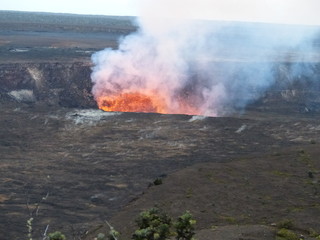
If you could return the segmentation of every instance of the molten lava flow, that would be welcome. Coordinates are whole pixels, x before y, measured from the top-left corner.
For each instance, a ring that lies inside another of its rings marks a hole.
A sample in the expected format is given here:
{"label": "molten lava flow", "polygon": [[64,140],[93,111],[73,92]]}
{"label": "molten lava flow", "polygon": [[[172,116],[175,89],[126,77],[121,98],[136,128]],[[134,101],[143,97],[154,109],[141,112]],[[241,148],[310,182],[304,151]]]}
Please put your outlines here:
{"label": "molten lava flow", "polygon": [[[117,95],[112,95],[110,96],[104,95],[97,98],[98,108],[105,111],[128,112],[143,112],[147,113],[149,112],[167,114],[180,114],[195,115],[199,115],[203,114],[200,108],[196,106],[194,99],[192,97],[183,95],[179,97],[176,97],[174,101],[168,101],[169,97],[164,93],[160,93],[157,91],[147,91],[143,93],[137,91],[133,92],[120,93]],[[170,102],[170,104],[166,103]]]}
{"label": "molten lava flow", "polygon": [[137,92],[130,93],[122,93],[118,95],[114,96],[102,96],[97,99],[98,105],[101,110],[107,111],[130,112],[149,112],[164,113],[168,113],[167,108],[163,100],[155,96],[144,94]]}

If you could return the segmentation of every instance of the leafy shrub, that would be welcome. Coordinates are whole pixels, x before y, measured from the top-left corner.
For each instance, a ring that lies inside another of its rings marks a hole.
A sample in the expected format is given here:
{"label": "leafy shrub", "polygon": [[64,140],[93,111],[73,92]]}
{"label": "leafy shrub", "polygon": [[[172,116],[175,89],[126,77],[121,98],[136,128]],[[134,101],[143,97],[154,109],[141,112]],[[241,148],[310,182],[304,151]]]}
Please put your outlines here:
{"label": "leafy shrub", "polygon": [[156,178],[153,183],[153,184],[157,186],[157,185],[161,185],[163,183],[161,178]]}
{"label": "leafy shrub", "polygon": [[315,239],[320,239],[320,234],[313,229],[311,227],[308,232],[309,232],[309,236],[312,237],[317,238]]}
{"label": "leafy shrub", "polygon": [[48,234],[48,236],[49,240],[66,240],[65,234],[64,236],[61,232],[57,231],[56,232]]}
{"label": "leafy shrub", "polygon": [[191,214],[187,211],[186,213],[179,217],[177,221],[174,225],[176,230],[177,235],[176,238],[178,240],[189,240],[193,239],[194,233],[195,235],[194,228],[195,223],[196,225],[196,220],[193,219]]}
{"label": "leafy shrub", "polygon": [[108,239],[111,240],[117,240],[119,238],[120,234],[118,231],[114,230],[114,228],[110,228],[112,229],[110,230]]}
{"label": "leafy shrub", "polygon": [[293,221],[289,219],[285,219],[283,220],[278,223],[277,224],[277,228],[280,229],[284,228],[285,229],[293,229],[294,227]]}
{"label": "leafy shrub", "polygon": [[299,240],[299,238],[293,231],[283,228],[281,229],[277,232],[277,235],[276,240]]}
{"label": "leafy shrub", "polygon": [[96,240],[105,240],[106,238],[105,234],[103,233],[99,233],[96,238],[93,239]]}
{"label": "leafy shrub", "polygon": [[150,208],[152,209],[142,212],[136,222],[139,228],[140,229],[136,230],[132,237],[133,240],[165,240],[170,234],[170,228],[172,220],[169,216],[157,208]]}
{"label": "leafy shrub", "polygon": [[167,239],[171,236],[175,235],[177,240],[192,240],[195,233],[194,228],[196,222],[193,218],[190,212],[186,212],[181,216],[173,224],[171,217],[170,217],[162,211],[157,208],[150,208],[152,209],[142,212],[136,222],[139,228],[133,235],[132,240],[163,240]]}

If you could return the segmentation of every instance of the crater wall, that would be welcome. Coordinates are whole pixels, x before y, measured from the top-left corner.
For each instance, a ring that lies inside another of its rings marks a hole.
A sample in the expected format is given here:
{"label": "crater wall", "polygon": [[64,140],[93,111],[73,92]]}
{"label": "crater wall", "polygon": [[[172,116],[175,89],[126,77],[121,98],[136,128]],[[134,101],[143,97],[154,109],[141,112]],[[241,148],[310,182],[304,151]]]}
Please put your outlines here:
{"label": "crater wall", "polygon": [[97,107],[91,93],[92,84],[90,79],[91,69],[89,62],[74,62],[70,63],[22,63],[0,64],[0,98],[2,102],[9,101],[16,101],[30,104],[34,104],[38,103],[68,107],[86,108]]}
{"label": "crater wall", "polygon": [[[33,63],[16,63],[0,64],[0,101],[4,103],[8,101],[19,102],[30,104],[41,104],[53,106],[58,106],[74,108],[97,108],[96,103],[91,92],[92,84],[90,76],[92,67],[90,61],[82,61],[80,62],[69,62],[65,63],[61,62]],[[299,63],[300,67],[305,74],[292,74],[291,63],[276,63],[274,69],[275,82],[267,92],[263,93],[256,93],[252,89],[252,94],[261,96],[255,101],[250,103],[248,108],[263,111],[267,110],[278,111],[309,112],[320,112],[320,64],[310,63]]]}

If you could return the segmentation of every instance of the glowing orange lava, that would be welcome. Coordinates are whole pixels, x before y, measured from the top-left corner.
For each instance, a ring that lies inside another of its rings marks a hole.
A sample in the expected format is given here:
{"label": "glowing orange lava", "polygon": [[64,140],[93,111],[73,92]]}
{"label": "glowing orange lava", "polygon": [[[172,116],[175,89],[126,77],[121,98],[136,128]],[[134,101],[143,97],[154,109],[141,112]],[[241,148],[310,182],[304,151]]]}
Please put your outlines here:
{"label": "glowing orange lava", "polygon": [[140,112],[151,113],[174,114],[199,115],[203,115],[200,109],[194,106],[192,101],[187,98],[177,98],[173,103],[167,104],[167,101],[164,100],[169,98],[153,92],[149,93],[133,92],[129,92],[127,93],[121,93],[117,95],[106,96],[102,96],[97,99],[99,109],[110,112]]}
{"label": "glowing orange lava", "polygon": [[114,96],[104,96],[97,99],[97,102],[100,109],[106,111],[130,112],[149,112],[164,113],[168,113],[167,108],[164,102],[159,98],[155,96],[144,94],[137,92],[131,93],[122,93],[118,95]]}

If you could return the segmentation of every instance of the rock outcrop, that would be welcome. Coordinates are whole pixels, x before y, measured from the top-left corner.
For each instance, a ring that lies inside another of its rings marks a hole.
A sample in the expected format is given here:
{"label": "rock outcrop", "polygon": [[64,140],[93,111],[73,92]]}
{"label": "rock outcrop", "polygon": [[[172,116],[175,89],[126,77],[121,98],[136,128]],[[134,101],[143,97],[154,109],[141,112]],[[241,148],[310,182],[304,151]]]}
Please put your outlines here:
{"label": "rock outcrop", "polygon": [[71,62],[69,63],[18,63],[4,64],[0,65],[0,95],[1,101],[17,101],[32,104],[37,103],[67,107],[88,108],[97,106],[91,93],[92,84],[90,79],[91,69],[89,62]]}

